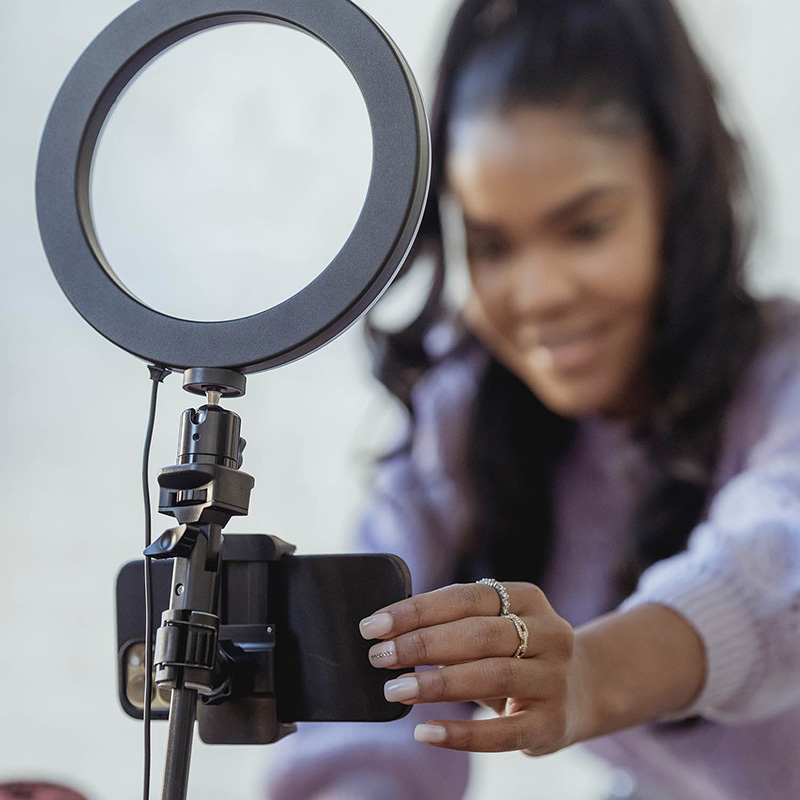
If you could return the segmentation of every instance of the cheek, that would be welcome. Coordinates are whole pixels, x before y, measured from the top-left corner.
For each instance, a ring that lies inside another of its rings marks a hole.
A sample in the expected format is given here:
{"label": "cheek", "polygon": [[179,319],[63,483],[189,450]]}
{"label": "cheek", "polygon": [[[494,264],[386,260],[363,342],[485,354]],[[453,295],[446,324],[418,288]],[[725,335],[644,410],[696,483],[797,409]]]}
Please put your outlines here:
{"label": "cheek", "polygon": [[497,264],[489,265],[481,261],[469,260],[467,265],[471,290],[487,302],[496,302],[500,296],[508,287],[508,270],[502,261]]}
{"label": "cheek", "polygon": [[640,318],[652,316],[662,276],[661,242],[657,232],[652,226],[634,226],[633,230],[622,232],[588,258],[584,273],[587,295],[591,295],[600,303],[621,315]]}
{"label": "cheek", "polygon": [[655,261],[648,262],[638,259],[630,261],[627,265],[618,260],[617,269],[607,274],[606,280],[596,287],[596,296],[603,299],[610,313],[617,315],[621,321],[626,318],[633,320],[653,317],[660,279],[660,265]]}
{"label": "cheek", "polygon": [[502,330],[508,322],[510,316],[508,312],[509,299],[513,291],[509,284],[508,275],[501,269],[488,269],[482,268],[476,269],[471,267],[469,273],[469,297],[465,311],[474,318],[477,314],[498,331]]}

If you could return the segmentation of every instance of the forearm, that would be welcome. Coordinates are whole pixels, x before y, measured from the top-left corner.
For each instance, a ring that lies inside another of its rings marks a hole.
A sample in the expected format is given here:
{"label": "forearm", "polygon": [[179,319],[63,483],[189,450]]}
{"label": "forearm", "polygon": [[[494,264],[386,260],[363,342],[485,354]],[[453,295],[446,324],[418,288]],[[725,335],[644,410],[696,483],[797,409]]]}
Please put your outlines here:
{"label": "forearm", "polygon": [[576,704],[575,729],[570,735],[570,744],[644,723],[665,714],[679,711],[692,703],[702,689],[705,675],[705,658],[703,645],[693,627],[679,614],[666,606],[648,603],[623,612],[613,612],[577,628],[575,632],[575,661],[573,677]]}

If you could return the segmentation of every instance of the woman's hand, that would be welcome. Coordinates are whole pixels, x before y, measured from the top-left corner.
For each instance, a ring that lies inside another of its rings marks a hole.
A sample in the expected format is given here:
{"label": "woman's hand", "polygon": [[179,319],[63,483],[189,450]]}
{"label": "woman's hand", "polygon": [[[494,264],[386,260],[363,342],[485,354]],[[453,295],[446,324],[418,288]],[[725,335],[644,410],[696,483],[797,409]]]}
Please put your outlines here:
{"label": "woman's hand", "polygon": [[476,584],[453,585],[388,606],[360,623],[363,638],[383,640],[368,651],[371,663],[377,667],[408,668],[437,665],[441,668],[412,673],[385,684],[386,700],[412,704],[446,701],[477,701],[494,709],[500,718],[473,721],[435,720],[416,728],[415,739],[455,750],[482,751],[504,751],[521,750],[530,755],[550,754],[574,742],[587,726],[582,664],[572,627],[552,609],[543,592],[531,583],[507,583],[511,611],[526,623],[529,634],[528,649],[521,658],[513,657],[520,644],[520,636],[512,619],[499,616],[501,598],[491,586]]}

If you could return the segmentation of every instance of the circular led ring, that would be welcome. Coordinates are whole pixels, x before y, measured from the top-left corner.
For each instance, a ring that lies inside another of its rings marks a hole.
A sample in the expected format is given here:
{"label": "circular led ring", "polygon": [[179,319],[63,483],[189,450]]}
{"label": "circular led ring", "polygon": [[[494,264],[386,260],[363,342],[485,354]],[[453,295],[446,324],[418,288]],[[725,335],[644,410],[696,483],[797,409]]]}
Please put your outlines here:
{"label": "circular led ring", "polygon": [[[226,368],[251,373],[288,363],[321,347],[354,323],[377,299],[402,265],[418,230],[427,197],[430,172],[430,140],[422,99],[414,78],[400,51],[375,21],[348,0],[319,0],[301,3],[286,0],[139,0],[106,28],[86,49],[67,77],[53,105],[43,135],[39,155],[36,186],[39,226],[47,257],[60,286],[76,309],[98,332],[122,348],[142,358],[177,370],[195,367]],[[162,52],[196,32],[244,20],[277,23],[301,30],[329,46],[344,62],[359,85],[367,107],[373,138],[373,165],[365,202],[351,235],[333,261],[312,282],[288,300],[257,314],[235,320],[196,322],[165,315],[142,303],[124,286],[105,259],[97,239],[90,210],[90,168],[100,132],[117,99],[138,73]]]}

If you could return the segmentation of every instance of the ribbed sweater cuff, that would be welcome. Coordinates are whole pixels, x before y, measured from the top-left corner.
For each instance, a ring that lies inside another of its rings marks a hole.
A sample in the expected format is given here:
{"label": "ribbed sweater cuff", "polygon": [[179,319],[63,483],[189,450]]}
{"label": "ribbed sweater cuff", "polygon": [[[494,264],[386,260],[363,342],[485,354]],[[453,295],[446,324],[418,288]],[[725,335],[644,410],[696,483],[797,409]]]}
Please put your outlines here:
{"label": "ribbed sweater cuff", "polygon": [[704,645],[706,660],[706,672],[703,688],[693,704],[685,709],[663,716],[663,720],[675,720],[697,715],[714,716],[714,711],[721,710],[744,687],[761,658],[757,633],[741,599],[734,588],[719,575],[708,572],[707,566],[693,569],[694,564],[681,563],[657,565],[644,575],[637,591],[623,602],[619,608],[624,611],[646,603],[658,603],[671,608],[682,615],[695,628]]}

